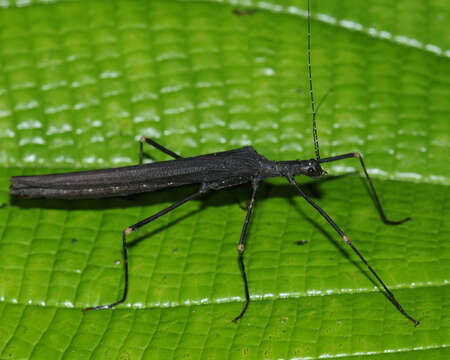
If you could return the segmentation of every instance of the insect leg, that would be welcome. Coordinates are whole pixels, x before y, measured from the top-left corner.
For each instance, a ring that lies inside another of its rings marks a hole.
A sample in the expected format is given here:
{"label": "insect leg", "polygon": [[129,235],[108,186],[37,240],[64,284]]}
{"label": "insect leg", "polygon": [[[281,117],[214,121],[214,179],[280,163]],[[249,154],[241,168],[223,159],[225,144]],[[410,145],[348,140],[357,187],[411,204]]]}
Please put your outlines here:
{"label": "insect leg", "polygon": [[321,159],[320,158],[320,163],[331,162],[344,159],[353,158],[359,158],[362,168],[370,186],[376,205],[383,222],[390,225],[396,225],[401,224],[412,219],[409,217],[405,218],[399,221],[391,221],[386,217],[372,181],[367,171],[363,160],[361,154],[357,152],[350,153]]}
{"label": "insect leg", "polygon": [[381,279],[375,271],[368,263],[360,252],[356,248],[345,234],[329,216],[325,211],[321,208],[305,194],[295,181],[293,177],[289,175],[286,175],[287,180],[293,185],[301,196],[311,205],[317,210],[342,238],[347,245],[349,245],[379,282],[387,293],[389,298],[392,302],[403,315],[410,320],[417,326],[419,322],[413,318],[404,310],[400,304],[396,299],[393,294]]}
{"label": "insect leg", "polygon": [[258,188],[259,181],[253,179],[252,186],[252,193],[243,227],[241,234],[239,243],[238,248],[238,259],[241,270],[243,276],[246,300],[244,307],[241,312],[232,322],[237,322],[245,313],[248,307],[250,300],[247,278],[244,264],[243,259],[243,255],[245,248],[245,242],[247,231],[248,226],[254,203],[256,192]]}
{"label": "insect leg", "polygon": [[123,303],[126,299],[128,290],[128,260],[127,247],[126,236],[130,234],[131,232],[136,231],[143,226],[153,221],[175,209],[185,203],[198,197],[203,194],[207,191],[207,187],[203,184],[200,189],[195,193],[176,203],[141,221],[127,228],[123,232],[123,251],[124,271],[124,275],[125,281],[123,294],[121,298],[117,301],[108,305],[103,305],[84,308],[83,311],[84,312],[91,310],[109,309],[114,307],[119,304]]}
{"label": "insect leg", "polygon": [[143,144],[146,143],[154,147],[164,153],[176,159],[181,159],[182,157],[174,152],[170,150],[150,139],[144,136],[142,136],[140,140],[140,147],[139,164],[141,165],[143,161]]}

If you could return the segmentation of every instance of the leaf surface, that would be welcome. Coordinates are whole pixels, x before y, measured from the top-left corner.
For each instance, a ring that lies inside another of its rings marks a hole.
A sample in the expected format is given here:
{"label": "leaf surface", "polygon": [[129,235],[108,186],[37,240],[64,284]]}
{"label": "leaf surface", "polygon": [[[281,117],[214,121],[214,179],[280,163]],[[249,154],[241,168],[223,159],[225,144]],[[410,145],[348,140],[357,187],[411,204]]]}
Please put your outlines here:
{"label": "leaf surface", "polygon": [[[0,11],[0,202],[7,205],[0,209],[0,358],[29,359],[160,359],[315,359],[327,357],[384,359],[447,359],[449,355],[449,222],[449,100],[450,90],[449,34],[441,29],[448,23],[448,5],[445,1],[378,3],[313,1],[312,58],[316,105],[322,101],[317,119],[322,157],[357,151],[362,152],[388,216],[395,219],[411,216],[413,221],[393,228],[381,223],[355,159],[327,164],[329,176],[319,181],[297,178],[302,187],[344,230],[393,291],[406,310],[422,322],[416,329],[383,295],[369,272],[319,215],[282,179],[270,179],[259,191],[247,241],[245,258],[252,300],[248,312],[238,324],[230,322],[243,307],[244,291],[235,251],[246,213],[237,205],[246,203],[250,191],[244,186],[193,201],[130,236],[130,287],[127,302],[113,310],[82,313],[81,308],[113,302],[120,297],[123,285],[121,230],[196,191],[193,186],[128,198],[87,201],[62,201],[11,199],[8,194],[10,175],[50,173],[134,164],[138,161],[138,139],[145,134],[185,157],[251,145],[270,159],[288,160],[313,157],[313,149],[307,67],[306,20],[303,1],[269,2],[114,1],[3,2]],[[166,156],[148,147],[149,161],[167,160]]]}

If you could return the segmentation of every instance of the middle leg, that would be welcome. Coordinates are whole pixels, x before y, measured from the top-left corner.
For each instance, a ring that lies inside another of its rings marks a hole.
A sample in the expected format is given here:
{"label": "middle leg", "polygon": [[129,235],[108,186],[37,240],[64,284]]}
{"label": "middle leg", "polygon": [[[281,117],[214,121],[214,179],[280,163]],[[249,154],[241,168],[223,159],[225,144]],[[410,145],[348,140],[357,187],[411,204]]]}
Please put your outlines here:
{"label": "middle leg", "polygon": [[252,182],[252,193],[243,227],[238,247],[238,259],[240,267],[242,272],[244,283],[245,292],[246,300],[244,307],[241,312],[232,322],[237,322],[245,313],[248,307],[250,300],[247,277],[243,260],[243,255],[245,248],[245,243],[247,231],[248,226],[254,203],[256,193],[259,184],[259,180],[254,179]]}

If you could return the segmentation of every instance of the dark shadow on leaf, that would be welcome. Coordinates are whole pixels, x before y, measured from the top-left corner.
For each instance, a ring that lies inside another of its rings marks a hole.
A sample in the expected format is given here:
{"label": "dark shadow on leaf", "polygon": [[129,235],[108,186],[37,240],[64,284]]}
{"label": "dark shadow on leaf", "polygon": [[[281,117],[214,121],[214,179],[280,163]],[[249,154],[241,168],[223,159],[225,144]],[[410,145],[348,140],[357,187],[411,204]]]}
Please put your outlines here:
{"label": "dark shadow on leaf", "polygon": [[[263,183],[259,192],[259,197],[268,198],[293,198],[299,196],[292,185],[290,185],[286,180],[286,184],[279,184]],[[299,183],[299,185],[308,197],[315,199],[319,199],[326,195],[321,189],[321,185],[329,182],[338,180],[354,175],[351,173],[347,174],[332,176],[328,176],[315,180],[311,180],[305,183]]]}
{"label": "dark shadow on leaf", "polygon": [[167,229],[172,226],[174,226],[178,223],[200,212],[203,209],[199,209],[192,211],[175,220],[160,227],[151,231],[152,232],[144,233],[142,234],[128,242],[127,243],[127,248],[130,249],[135,246],[137,245],[144,240],[153,236]]}
{"label": "dark shadow on leaf", "polygon": [[259,11],[259,9],[255,8],[234,8],[231,13],[237,16],[243,17],[252,15]]}

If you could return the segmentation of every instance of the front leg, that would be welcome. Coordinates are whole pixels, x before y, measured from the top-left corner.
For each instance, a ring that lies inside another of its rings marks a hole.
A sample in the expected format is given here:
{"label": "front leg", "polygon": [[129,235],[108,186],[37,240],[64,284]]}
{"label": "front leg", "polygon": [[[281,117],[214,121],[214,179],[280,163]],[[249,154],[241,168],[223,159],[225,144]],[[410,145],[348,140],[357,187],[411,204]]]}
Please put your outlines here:
{"label": "front leg", "polygon": [[376,205],[383,222],[389,225],[398,225],[410,220],[412,218],[408,217],[398,221],[394,221],[390,220],[386,217],[380,201],[372,181],[367,171],[362,157],[359,152],[354,152],[352,153],[344,154],[326,158],[323,158],[319,160],[320,163],[333,162],[339,160],[351,158],[359,158],[362,168],[370,186]]}

